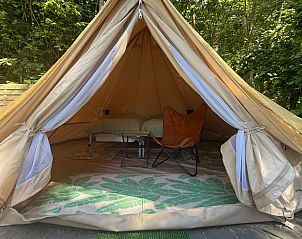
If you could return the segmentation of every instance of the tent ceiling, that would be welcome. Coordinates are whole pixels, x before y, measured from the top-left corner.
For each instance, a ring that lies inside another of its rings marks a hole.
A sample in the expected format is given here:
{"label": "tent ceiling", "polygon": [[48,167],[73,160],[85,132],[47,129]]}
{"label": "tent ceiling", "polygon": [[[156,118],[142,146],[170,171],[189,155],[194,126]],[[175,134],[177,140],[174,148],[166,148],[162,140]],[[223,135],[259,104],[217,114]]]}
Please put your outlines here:
{"label": "tent ceiling", "polygon": [[127,48],[126,52],[112,73],[101,88],[71,121],[76,122],[91,121],[97,119],[98,113],[103,109],[109,109],[111,114],[126,113],[134,113],[146,117],[150,117],[161,114],[164,106],[169,105],[181,112],[185,112],[189,109],[194,109],[198,107],[202,101],[201,97],[190,87],[184,81],[175,70],[155,41],[146,27],[138,26],[139,32],[134,31],[135,34]]}
{"label": "tent ceiling", "polygon": [[[174,68],[154,39],[143,21],[140,21],[136,26],[132,34],[130,42],[124,55],[104,84],[85,106],[68,122],[71,123],[89,122],[99,119],[103,109],[109,109],[111,115],[126,113],[133,113],[148,118],[162,114],[164,106],[169,105],[178,111],[184,113],[188,110],[197,108],[203,101],[201,97],[187,84]],[[205,122],[204,128],[206,133],[202,134],[209,140],[216,139],[226,139],[231,135],[235,134],[235,130],[218,117],[214,112],[209,109]]]}

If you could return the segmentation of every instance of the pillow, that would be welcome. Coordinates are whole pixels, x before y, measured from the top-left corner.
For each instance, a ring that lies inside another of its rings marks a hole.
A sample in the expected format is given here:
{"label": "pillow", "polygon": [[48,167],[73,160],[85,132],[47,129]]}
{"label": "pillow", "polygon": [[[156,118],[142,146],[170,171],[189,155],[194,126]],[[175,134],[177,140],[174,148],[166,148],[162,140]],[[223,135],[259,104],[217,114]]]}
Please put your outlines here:
{"label": "pillow", "polygon": [[94,133],[108,133],[116,135],[121,135],[123,131],[128,130],[139,130],[142,122],[144,121],[143,117],[134,113],[124,113],[120,114],[103,116],[100,120],[91,122],[87,127],[85,131],[89,134]]}
{"label": "pillow", "polygon": [[142,127],[141,125],[141,130],[147,130],[151,132],[155,137],[162,137],[163,135],[163,122],[162,118],[152,118],[143,122]]}

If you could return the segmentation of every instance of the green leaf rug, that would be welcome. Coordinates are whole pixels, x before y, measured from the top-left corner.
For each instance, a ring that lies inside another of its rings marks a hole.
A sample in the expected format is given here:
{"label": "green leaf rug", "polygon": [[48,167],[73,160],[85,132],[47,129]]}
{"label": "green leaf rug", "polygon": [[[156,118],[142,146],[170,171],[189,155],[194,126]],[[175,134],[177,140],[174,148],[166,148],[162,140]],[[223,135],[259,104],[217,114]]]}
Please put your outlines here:
{"label": "green leaf rug", "polygon": [[52,217],[64,215],[76,215],[87,214],[91,215],[102,214],[121,215],[132,214],[151,214],[178,210],[182,210],[238,203],[236,196],[227,176],[202,175],[193,178],[187,175],[181,174],[172,174],[168,175],[162,174],[95,174],[84,174],[71,177],[63,183],[61,183],[51,188],[28,206],[23,211],[24,216],[28,218],[37,218]]}

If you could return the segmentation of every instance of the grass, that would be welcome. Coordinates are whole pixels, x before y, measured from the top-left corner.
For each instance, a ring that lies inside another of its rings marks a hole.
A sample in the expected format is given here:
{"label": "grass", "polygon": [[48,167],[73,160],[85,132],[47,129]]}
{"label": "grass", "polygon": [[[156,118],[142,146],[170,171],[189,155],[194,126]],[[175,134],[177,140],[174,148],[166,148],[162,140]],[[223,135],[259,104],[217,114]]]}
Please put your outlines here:
{"label": "grass", "polygon": [[99,234],[98,233],[97,239],[177,239],[190,239],[189,234],[187,230],[159,230],[157,231],[148,231],[128,232],[103,232]]}

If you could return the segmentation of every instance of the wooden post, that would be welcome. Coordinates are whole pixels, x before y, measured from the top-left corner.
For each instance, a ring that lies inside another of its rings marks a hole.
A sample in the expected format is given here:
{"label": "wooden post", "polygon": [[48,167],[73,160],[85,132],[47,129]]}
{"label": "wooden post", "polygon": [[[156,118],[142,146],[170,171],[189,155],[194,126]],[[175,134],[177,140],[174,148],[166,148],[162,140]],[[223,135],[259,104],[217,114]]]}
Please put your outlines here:
{"label": "wooden post", "polygon": [[8,84],[0,84],[0,112],[4,110],[7,105],[8,105],[14,101],[23,93],[28,89],[32,86],[31,85],[23,84],[18,84],[10,83]]}

